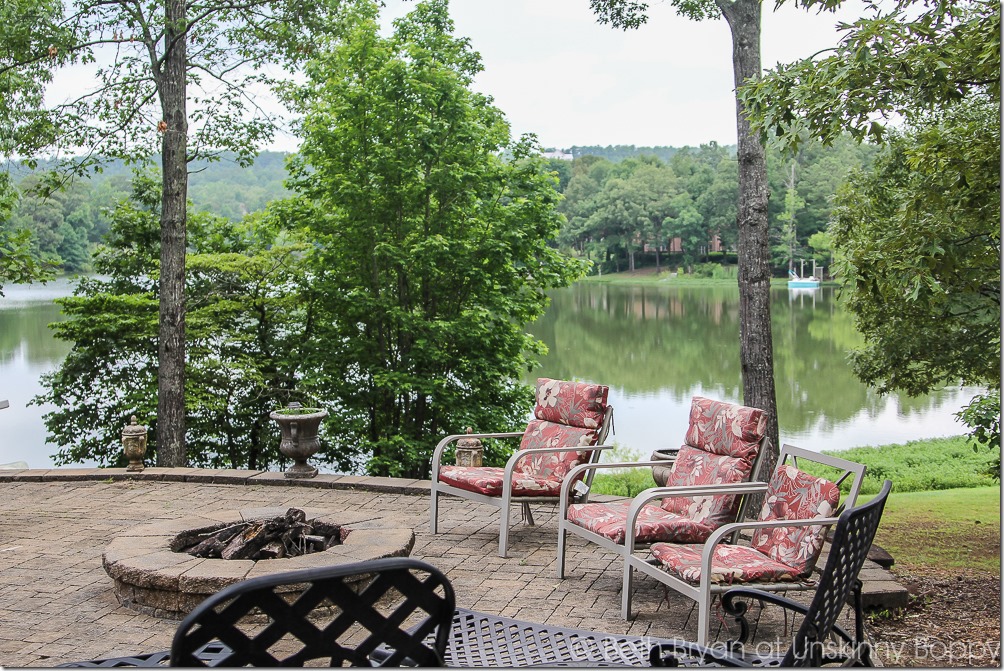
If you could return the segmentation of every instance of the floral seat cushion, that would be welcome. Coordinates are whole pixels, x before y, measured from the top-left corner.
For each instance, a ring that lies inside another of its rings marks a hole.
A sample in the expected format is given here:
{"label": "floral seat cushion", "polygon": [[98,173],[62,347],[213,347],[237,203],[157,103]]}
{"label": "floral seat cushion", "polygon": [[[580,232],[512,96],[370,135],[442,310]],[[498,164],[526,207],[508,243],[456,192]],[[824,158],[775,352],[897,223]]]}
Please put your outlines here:
{"label": "floral seat cushion", "polygon": [[[695,396],[691,406],[686,444],[682,446],[667,478],[666,486],[729,484],[747,481],[766,431],[766,417],[762,410]],[[733,495],[698,497],[665,497],[661,506],[669,512],[688,517],[713,529],[734,520],[740,499]]]}
{"label": "floral seat cushion", "polygon": [[[720,583],[770,581],[775,582],[795,581],[810,574],[822,547],[826,528],[822,525],[809,525],[755,529],[749,546],[717,545],[713,553],[710,581]],[[839,498],[839,488],[828,480],[810,475],[789,464],[782,464],[777,467],[770,481],[759,517],[760,521],[809,520],[820,517],[832,517]],[[655,543],[651,549],[653,555],[667,571],[688,581],[699,582],[701,578],[701,561],[702,545]]]}
{"label": "floral seat cushion", "polygon": [[597,429],[601,427],[607,406],[609,388],[605,385],[557,380],[546,378],[538,378],[536,385],[536,399],[534,414],[536,419],[587,429]]}
{"label": "floral seat cushion", "polygon": [[[495,467],[472,467],[442,466],[440,472],[440,481],[458,488],[491,496],[502,496],[504,469]],[[516,497],[521,496],[538,496],[559,497],[562,479],[532,477],[514,473],[512,495]]]}
{"label": "floral seat cushion", "polygon": [[[713,454],[684,444],[680,449],[666,481],[667,487],[682,486],[730,484],[742,482],[748,479],[753,464],[745,459]],[[660,506],[668,512],[687,517],[713,530],[726,523],[734,521],[740,498],[735,495],[664,497]]]}
{"label": "floral seat cushion", "polygon": [[[636,523],[636,541],[645,544],[661,540],[680,543],[698,543],[704,541],[714,529],[691,519],[666,511],[657,505],[649,504],[642,508]],[[592,532],[601,535],[618,544],[624,544],[626,529],[626,521],[630,502],[624,502],[574,504],[569,506],[567,520]]]}
{"label": "floral seat cushion", "polygon": [[[728,584],[754,582],[795,582],[800,574],[798,569],[776,561],[749,547],[725,544],[716,546],[712,559],[710,582]],[[700,583],[702,571],[701,562],[704,545],[656,543],[651,548],[652,554],[666,571],[684,580],[695,583]]]}
{"label": "floral seat cushion", "polygon": [[760,442],[766,433],[767,426],[766,415],[761,409],[733,404],[701,397],[693,397],[686,440],[686,444],[710,453],[744,459],[752,463],[758,452]]}

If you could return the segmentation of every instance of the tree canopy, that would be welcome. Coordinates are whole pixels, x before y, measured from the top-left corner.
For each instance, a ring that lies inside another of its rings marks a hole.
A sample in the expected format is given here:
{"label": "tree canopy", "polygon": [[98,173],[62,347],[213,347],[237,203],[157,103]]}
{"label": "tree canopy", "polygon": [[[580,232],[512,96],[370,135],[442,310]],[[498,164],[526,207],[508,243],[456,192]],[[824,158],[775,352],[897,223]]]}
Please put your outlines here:
{"label": "tree canopy", "polygon": [[[307,246],[269,214],[251,216],[240,223],[195,210],[189,214],[192,245],[187,261],[188,308],[186,394],[188,425],[187,461],[197,466],[231,468],[273,468],[282,466],[277,433],[268,412],[290,400],[302,361],[300,349],[310,334],[310,296],[303,258]],[[42,377],[45,392],[36,400],[56,406],[44,417],[51,439],[60,446],[55,462],[67,464],[92,459],[103,465],[125,465],[119,441],[121,428],[132,414],[156,429],[157,347],[159,184],[155,177],[141,176],[134,180],[132,194],[116,206],[106,242],[98,248],[94,261],[98,276],[82,279],[72,297],[58,300],[67,318],[53,325],[57,337],[74,345],[57,370]],[[352,466],[329,453],[327,459],[343,467]]]}
{"label": "tree canopy", "polygon": [[[525,325],[543,313],[549,288],[569,285],[581,272],[584,264],[562,256],[548,244],[556,236],[561,220],[555,209],[559,196],[530,136],[513,142],[502,112],[471,86],[481,62],[466,40],[454,37],[445,0],[419,3],[406,17],[394,21],[392,36],[381,36],[376,1],[362,0],[345,13],[341,41],[319,50],[307,70],[307,83],[290,94],[303,112],[301,153],[293,163],[291,187],[303,197],[288,204],[287,220],[309,231],[316,245],[309,259],[313,289],[318,299],[317,332],[302,388],[336,408],[340,423],[336,439],[339,454],[357,454],[371,474],[426,477],[433,448],[442,436],[472,426],[482,430],[508,430],[523,424],[532,393],[519,377],[541,345],[525,332]],[[497,461],[503,453],[490,450],[488,458]]]}

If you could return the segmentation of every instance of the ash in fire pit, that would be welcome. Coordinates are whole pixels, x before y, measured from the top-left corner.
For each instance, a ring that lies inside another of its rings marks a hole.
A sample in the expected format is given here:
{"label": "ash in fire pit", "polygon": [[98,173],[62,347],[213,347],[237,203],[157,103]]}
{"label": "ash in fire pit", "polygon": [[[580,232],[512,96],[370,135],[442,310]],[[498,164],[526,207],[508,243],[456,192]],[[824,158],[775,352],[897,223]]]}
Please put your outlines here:
{"label": "ash in fire pit", "polygon": [[243,559],[256,560],[295,557],[316,552],[322,552],[341,543],[341,527],[318,519],[307,521],[305,511],[295,508],[289,508],[284,515],[268,519],[251,520],[234,523],[226,523],[185,531],[177,535],[170,544],[170,549],[175,552],[183,552],[201,558]]}

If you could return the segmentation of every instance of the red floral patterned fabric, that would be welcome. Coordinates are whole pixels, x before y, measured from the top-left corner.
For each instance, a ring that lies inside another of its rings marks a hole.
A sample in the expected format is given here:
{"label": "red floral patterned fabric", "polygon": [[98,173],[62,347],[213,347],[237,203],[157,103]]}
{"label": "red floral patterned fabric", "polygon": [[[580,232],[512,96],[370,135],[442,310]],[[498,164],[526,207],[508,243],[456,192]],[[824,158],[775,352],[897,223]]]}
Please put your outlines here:
{"label": "red floral patterned fabric", "polygon": [[[658,506],[650,504],[642,508],[636,523],[636,541],[640,543],[651,543],[657,541],[665,541],[681,543],[702,543],[714,529],[709,526],[664,510]],[[627,514],[630,502],[572,504],[568,510],[568,520],[577,525],[605,537],[618,544],[623,544],[625,539]]]}
{"label": "red floral patterned fabric", "polygon": [[[749,547],[733,545],[716,545],[712,560],[710,581],[714,583],[769,582],[791,582],[796,580],[799,574],[797,569],[778,562]],[[651,548],[652,554],[668,572],[693,583],[699,583],[702,575],[701,560],[704,545],[656,543]]]}
{"label": "red floral patterned fabric", "polygon": [[536,403],[533,415],[538,419],[580,428],[597,429],[601,426],[607,405],[608,387],[604,385],[571,382],[539,377],[536,384]]}
{"label": "red floral patterned fabric", "polygon": [[[440,481],[458,488],[491,496],[502,496],[504,468],[494,467],[470,467],[442,466],[439,475]],[[516,497],[521,496],[560,496],[561,479],[541,478],[514,474],[512,495]]]}
{"label": "red floral patterned fabric", "polygon": [[[762,521],[800,519],[832,516],[839,500],[839,488],[827,480],[810,475],[789,464],[779,465],[771,479],[760,515]],[[825,538],[825,527],[821,525],[814,526],[784,527],[755,530],[751,542],[751,547],[778,562],[791,566],[801,575],[809,575],[817,559]]]}
{"label": "red floral patterned fabric", "polygon": [[[752,467],[751,460],[718,455],[685,445],[680,450],[667,478],[666,486],[676,486],[726,484],[742,482],[748,478]],[[726,523],[734,521],[740,499],[737,495],[720,495],[714,496],[680,497],[667,497],[662,500],[662,509],[689,518],[713,530]]]}
{"label": "red floral patterned fabric", "polygon": [[715,454],[746,459],[752,463],[759,449],[759,442],[766,433],[766,414],[760,409],[717,401],[701,397],[693,397],[689,425],[686,437],[686,444]]}
{"label": "red floral patterned fabric", "polygon": [[[554,448],[595,445],[598,438],[598,430],[573,427],[542,420],[531,420],[521,440],[520,449]],[[514,474],[518,473],[535,478],[557,479],[559,483],[572,467],[588,461],[590,454],[589,450],[534,454],[518,461],[514,468]]]}
{"label": "red floral patterned fabric", "polygon": [[[754,530],[750,546],[717,545],[713,555],[710,579],[715,582],[793,581],[810,574],[821,549],[825,536],[825,528],[821,525],[812,526],[784,527]],[[763,521],[809,519],[832,516],[839,498],[839,488],[827,480],[806,474],[788,463],[776,468],[769,484],[759,519]],[[700,560],[704,546],[662,543],[652,545],[651,552],[666,570],[686,580],[698,582],[701,576]]]}

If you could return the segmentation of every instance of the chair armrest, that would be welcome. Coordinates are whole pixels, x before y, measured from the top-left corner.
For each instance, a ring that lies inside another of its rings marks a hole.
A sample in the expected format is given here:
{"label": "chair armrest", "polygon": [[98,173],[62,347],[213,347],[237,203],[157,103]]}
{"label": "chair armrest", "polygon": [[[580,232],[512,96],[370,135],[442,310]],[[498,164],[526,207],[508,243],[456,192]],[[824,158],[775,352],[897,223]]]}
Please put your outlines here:
{"label": "chair armrest", "polygon": [[456,434],[446,436],[437,445],[434,451],[431,464],[432,468],[431,477],[433,482],[438,482],[438,474],[441,461],[442,455],[448,445],[462,438],[508,438],[521,437],[524,432],[503,432],[499,433]]}
{"label": "chair armrest", "polygon": [[697,485],[649,488],[636,495],[631,502],[626,520],[625,537],[625,549],[628,556],[634,551],[635,523],[640,512],[651,500],[668,496],[692,497],[701,496],[730,495],[757,493],[767,491],[768,483],[756,482],[740,482],[714,485]]}
{"label": "chair armrest", "polygon": [[723,537],[741,529],[757,529],[799,526],[828,526],[836,523],[839,518],[829,517],[818,517],[818,518],[784,520],[758,521],[746,521],[726,524],[713,531],[705,543],[704,555],[709,557],[715,546],[721,541]]}
{"label": "chair armrest", "polygon": [[[653,466],[665,466],[673,463],[673,460],[662,460],[658,461],[625,462],[603,463],[589,463],[577,465],[566,474],[563,480],[561,492],[562,500],[567,500],[571,488],[576,480],[579,474],[592,470],[622,468],[649,468]],[[560,510],[567,510],[567,505],[560,503]]]}
{"label": "chair armrest", "polygon": [[[534,448],[516,451],[509,459],[505,467],[503,478],[503,497],[507,496],[508,490],[511,490],[512,474],[515,466],[518,461],[527,456],[531,456],[535,454],[589,451],[595,450],[600,451],[614,448],[614,445],[597,445],[595,446],[577,446],[554,448]],[[578,466],[569,471],[574,472]]]}
{"label": "chair armrest", "polygon": [[[740,625],[740,635],[737,642],[742,644],[746,643],[749,633],[749,628],[745,618],[746,603],[736,602],[736,599],[755,599],[805,616],[809,615],[809,607],[803,604],[776,593],[749,587],[738,587],[729,590],[721,595],[723,611],[728,615],[737,619]],[[849,644],[860,643],[838,625],[834,624],[831,633],[835,634]]]}

